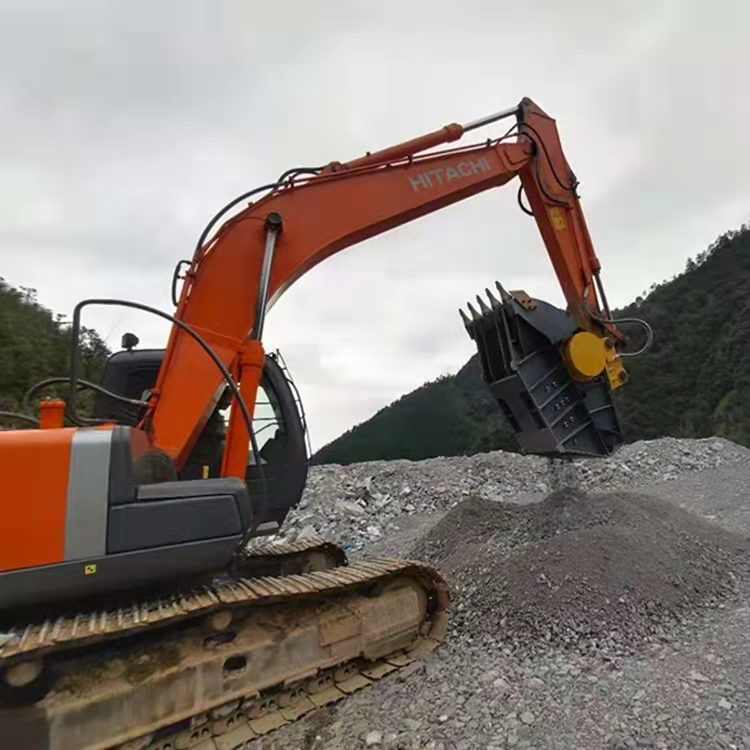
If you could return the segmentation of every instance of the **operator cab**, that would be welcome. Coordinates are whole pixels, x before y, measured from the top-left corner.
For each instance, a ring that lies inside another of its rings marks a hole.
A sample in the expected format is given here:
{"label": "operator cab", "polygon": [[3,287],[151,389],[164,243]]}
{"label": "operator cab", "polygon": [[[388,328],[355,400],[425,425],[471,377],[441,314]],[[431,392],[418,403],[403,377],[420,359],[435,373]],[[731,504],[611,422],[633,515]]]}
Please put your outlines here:
{"label": "operator cab", "polygon": [[[293,382],[277,354],[270,353],[266,355],[253,418],[253,426],[259,450],[267,494],[265,503],[260,472],[251,449],[245,478],[256,521],[266,534],[279,528],[291,508],[299,502],[306,482],[308,469],[308,454],[304,423],[293,390]],[[106,364],[102,380],[103,388],[131,399],[146,400],[156,381],[164,353],[164,349],[136,349],[138,338],[130,333],[123,335],[122,350],[111,355]],[[227,388],[208,420],[184,466],[173,478],[179,480],[193,480],[219,477],[231,396]],[[122,403],[104,394],[96,393],[93,416],[123,425],[136,426],[143,416],[146,409]],[[152,476],[147,482],[159,481],[160,476]]]}

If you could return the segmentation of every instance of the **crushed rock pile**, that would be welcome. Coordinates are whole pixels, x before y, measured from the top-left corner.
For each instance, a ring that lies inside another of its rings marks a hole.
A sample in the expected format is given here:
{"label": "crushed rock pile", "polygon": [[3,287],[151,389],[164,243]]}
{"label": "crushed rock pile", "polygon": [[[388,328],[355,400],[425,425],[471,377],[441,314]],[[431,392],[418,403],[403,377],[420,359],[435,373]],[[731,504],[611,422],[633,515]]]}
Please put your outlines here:
{"label": "crushed rock pile", "polygon": [[349,466],[325,465],[312,467],[305,492],[299,506],[290,513],[281,532],[284,538],[317,535],[358,550],[367,543],[384,538],[397,525],[393,522],[401,516],[448,511],[470,495],[495,501],[511,501],[525,493],[547,493],[562,486],[575,486],[584,490],[625,489],[636,479],[640,482],[667,480],[689,473],[750,460],[750,451],[729,441],[717,438],[695,440],[665,438],[639,442],[623,447],[613,458],[575,461],[561,469],[561,464],[539,456],[528,456],[500,451],[466,457],[437,458],[414,462],[408,460],[367,462]]}
{"label": "crushed rock pile", "polygon": [[703,520],[673,504],[651,496],[626,492],[590,494],[570,488],[552,492],[542,502],[518,506],[471,496],[455,507],[417,543],[408,556],[435,564],[446,577],[452,590],[452,629],[476,639],[498,640],[515,650],[533,649],[541,642],[591,651],[629,653],[641,643],[663,635],[673,623],[681,622],[701,608],[718,605],[737,590],[738,580],[747,568],[745,560],[750,549],[750,540]]}

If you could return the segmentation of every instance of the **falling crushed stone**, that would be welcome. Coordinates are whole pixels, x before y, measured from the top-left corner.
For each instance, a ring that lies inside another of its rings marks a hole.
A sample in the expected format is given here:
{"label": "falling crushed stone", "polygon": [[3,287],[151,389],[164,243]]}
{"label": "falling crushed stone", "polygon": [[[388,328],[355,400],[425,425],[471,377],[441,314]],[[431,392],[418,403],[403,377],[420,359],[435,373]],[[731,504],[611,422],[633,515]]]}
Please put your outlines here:
{"label": "falling crushed stone", "polygon": [[565,489],[551,493],[543,501],[529,505],[513,505],[472,497],[455,506],[411,551],[411,555],[440,567],[453,589],[453,627],[479,637],[499,639],[518,649],[541,641],[590,649],[632,650],[640,642],[662,632],[663,628],[702,608],[713,605],[733,594],[745,568],[750,539],[716,526],[671,503],[647,495],[630,493],[587,494],[579,490]]}

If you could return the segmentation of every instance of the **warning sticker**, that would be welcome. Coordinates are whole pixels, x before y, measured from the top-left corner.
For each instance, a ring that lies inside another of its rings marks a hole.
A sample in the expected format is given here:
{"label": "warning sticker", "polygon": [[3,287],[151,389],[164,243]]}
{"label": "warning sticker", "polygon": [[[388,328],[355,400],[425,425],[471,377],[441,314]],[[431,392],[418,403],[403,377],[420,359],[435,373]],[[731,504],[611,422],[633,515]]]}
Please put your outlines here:
{"label": "warning sticker", "polygon": [[566,222],[564,216],[559,208],[550,208],[550,216],[553,224],[558,231],[566,230]]}

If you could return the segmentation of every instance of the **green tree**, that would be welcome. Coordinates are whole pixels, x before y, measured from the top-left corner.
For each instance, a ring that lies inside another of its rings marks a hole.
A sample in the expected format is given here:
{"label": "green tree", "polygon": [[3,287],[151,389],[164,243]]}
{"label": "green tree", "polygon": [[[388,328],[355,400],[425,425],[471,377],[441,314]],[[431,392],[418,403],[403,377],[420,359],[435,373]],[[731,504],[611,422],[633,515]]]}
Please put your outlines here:
{"label": "green tree", "polygon": [[[13,411],[21,409],[24,396],[31,386],[45,378],[69,374],[71,343],[71,331],[63,316],[54,314],[38,302],[36,289],[26,287],[13,287],[0,277],[0,409]],[[83,328],[80,339],[81,363],[81,377],[98,382],[109,351],[99,336],[93,329]],[[53,387],[45,391],[45,395],[66,393],[66,387]]]}

